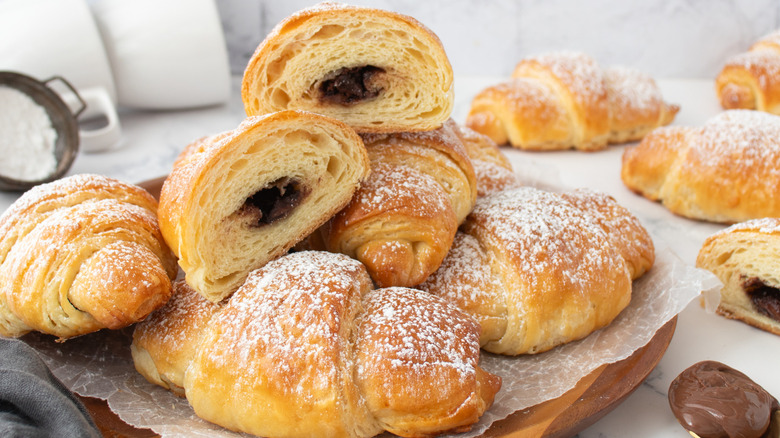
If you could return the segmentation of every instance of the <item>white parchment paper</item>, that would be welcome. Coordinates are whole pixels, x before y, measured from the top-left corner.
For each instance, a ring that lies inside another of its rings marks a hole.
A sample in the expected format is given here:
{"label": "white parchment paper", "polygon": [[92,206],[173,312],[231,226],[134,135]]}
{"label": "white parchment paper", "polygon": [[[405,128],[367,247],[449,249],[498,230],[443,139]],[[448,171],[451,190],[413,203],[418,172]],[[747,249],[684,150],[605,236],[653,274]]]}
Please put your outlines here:
{"label": "white parchment paper", "polygon": [[[471,431],[460,436],[467,437],[480,435],[493,423],[517,411],[560,396],[575,386],[578,381],[602,365],[619,361],[628,357],[651,340],[655,332],[680,312],[703,291],[717,290],[721,284],[711,273],[684,264],[671,250],[657,250],[655,265],[647,274],[635,282],[630,305],[607,327],[592,334],[583,340],[565,345],[539,355],[514,357],[483,354],[482,363],[484,368],[502,377],[502,387],[491,408]],[[203,421],[196,416],[186,400],[148,382],[135,371],[130,354],[131,328],[120,331],[103,331],[56,344],[52,337],[36,334],[27,335],[23,339],[38,350],[53,372],[69,388],[78,394],[107,400],[110,408],[129,424],[142,428],[149,428],[164,437],[234,437],[239,435]]]}

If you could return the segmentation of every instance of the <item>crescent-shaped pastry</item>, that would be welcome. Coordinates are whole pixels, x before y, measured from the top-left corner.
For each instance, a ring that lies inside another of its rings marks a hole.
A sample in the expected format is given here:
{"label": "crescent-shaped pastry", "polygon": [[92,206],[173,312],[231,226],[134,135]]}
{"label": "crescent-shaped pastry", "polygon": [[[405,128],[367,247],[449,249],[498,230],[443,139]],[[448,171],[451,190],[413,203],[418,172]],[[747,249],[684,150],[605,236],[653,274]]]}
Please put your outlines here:
{"label": "crescent-shaped pastry", "polygon": [[452,130],[452,125],[448,123],[437,130],[423,132],[384,134],[364,134],[363,138],[372,164],[372,173],[348,205],[319,230],[325,249],[346,254],[359,260],[366,265],[372,278],[381,287],[399,286],[412,287],[420,283],[431,273],[436,270],[449,249],[458,226],[472,209],[477,195],[477,182],[471,161],[460,139]]}
{"label": "crescent-shaped pastry", "polygon": [[[478,321],[482,328],[480,343],[486,351],[507,355],[541,353],[562,344],[582,338],[611,322],[630,301],[633,278],[643,274],[654,262],[653,245],[649,235],[635,218],[610,197],[589,190],[561,194],[524,187],[503,191],[481,198],[457,234],[452,248],[439,269],[419,287],[455,304]],[[626,238],[616,236],[625,233]]]}
{"label": "crescent-shaped pastry", "polygon": [[780,29],[766,35],[753,44],[748,51],[736,55],[728,59],[716,79],[716,90],[721,106],[725,109],[752,109],[780,115]]}
{"label": "crescent-shaped pastry", "polygon": [[[140,357],[184,371],[183,392],[199,417],[233,430],[269,437],[309,436],[326,437],[371,437],[385,430],[403,436],[427,436],[468,430],[492,403],[502,381],[479,367],[479,326],[473,319],[444,301],[422,291],[404,288],[374,289],[363,264],[344,255],[326,252],[304,251],[283,256],[252,272],[239,290],[215,310],[193,293],[187,293],[137,328],[133,345],[150,353]],[[166,346],[186,346],[166,352]]]}
{"label": "crescent-shaped pastry", "polygon": [[307,110],[339,118],[360,132],[387,132],[422,131],[438,128],[448,119],[453,107],[453,72],[443,47],[437,36],[415,19],[391,11],[326,2],[298,12],[280,22],[255,51],[244,72],[242,87],[242,97],[247,115],[254,115],[289,109]]}
{"label": "crescent-shaped pastry", "polygon": [[664,127],[653,131],[645,137],[639,145],[625,150],[622,161],[621,179],[628,188],[650,199],[659,201],[672,212],[685,217],[719,223],[733,223],[761,217],[780,217],[780,199],[777,195],[777,189],[780,185],[780,124],[780,116],[752,110],[728,110],[710,119],[702,127]]}
{"label": "crescent-shaped pastry", "polygon": [[187,150],[187,154],[172,171],[163,185],[160,197],[159,222],[163,235],[171,248],[177,255],[188,284],[211,301],[220,301],[238,288],[250,271],[283,254],[346,205],[369,171],[368,157],[361,138],[344,123],[328,117],[299,111],[284,111],[264,116],[249,117],[235,130],[199,141],[200,146]]}
{"label": "crescent-shaped pastry", "polygon": [[16,337],[31,331],[39,331],[64,339],[96,331],[105,328],[118,329],[139,321],[168,300],[171,294],[171,283],[177,272],[175,257],[164,242],[157,223],[157,201],[141,187],[96,175],[83,174],[69,177],[35,187],[24,194],[0,216],[0,335]]}
{"label": "crescent-shaped pastry", "polygon": [[594,150],[603,149],[609,143],[621,143],[641,139],[649,130],[671,123],[680,107],[665,103],[657,85],[651,77],[633,69],[617,66],[602,68],[588,55],[578,52],[554,52],[521,60],[515,68],[511,80],[488,87],[474,97],[466,122],[467,126],[488,136],[498,144],[509,144],[520,149],[541,150],[556,150],[563,149]]}
{"label": "crescent-shaped pastry", "polygon": [[728,318],[739,320],[758,328],[780,336],[780,218],[761,218],[735,224],[708,237],[701,247],[696,262],[696,266],[713,272],[723,283],[720,300],[716,312]]}

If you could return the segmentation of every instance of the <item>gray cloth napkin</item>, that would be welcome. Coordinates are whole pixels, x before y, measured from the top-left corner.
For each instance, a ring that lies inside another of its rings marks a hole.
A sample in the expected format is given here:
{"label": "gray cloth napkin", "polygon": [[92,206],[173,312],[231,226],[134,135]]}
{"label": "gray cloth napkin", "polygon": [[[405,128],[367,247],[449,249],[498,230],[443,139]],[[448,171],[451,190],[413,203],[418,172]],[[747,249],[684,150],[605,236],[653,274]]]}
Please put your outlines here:
{"label": "gray cloth napkin", "polygon": [[98,438],[102,436],[84,406],[51,372],[32,347],[19,340],[0,337],[0,437],[85,437]]}

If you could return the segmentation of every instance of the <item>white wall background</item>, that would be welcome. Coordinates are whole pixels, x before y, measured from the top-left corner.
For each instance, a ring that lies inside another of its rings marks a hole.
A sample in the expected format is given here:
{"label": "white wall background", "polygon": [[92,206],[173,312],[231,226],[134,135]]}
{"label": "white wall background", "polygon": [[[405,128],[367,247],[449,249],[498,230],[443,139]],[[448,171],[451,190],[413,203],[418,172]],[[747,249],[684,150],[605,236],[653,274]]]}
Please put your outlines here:
{"label": "white wall background", "polygon": [[[509,75],[515,64],[524,56],[556,50],[579,50],[588,53],[604,65],[628,65],[660,78],[714,78],[727,57],[745,50],[758,38],[780,27],[780,0],[345,0],[346,3],[389,9],[415,17],[436,33],[443,43],[457,75]],[[251,54],[274,25],[293,12],[318,2],[311,0],[216,0],[227,40],[232,72],[241,74]]]}

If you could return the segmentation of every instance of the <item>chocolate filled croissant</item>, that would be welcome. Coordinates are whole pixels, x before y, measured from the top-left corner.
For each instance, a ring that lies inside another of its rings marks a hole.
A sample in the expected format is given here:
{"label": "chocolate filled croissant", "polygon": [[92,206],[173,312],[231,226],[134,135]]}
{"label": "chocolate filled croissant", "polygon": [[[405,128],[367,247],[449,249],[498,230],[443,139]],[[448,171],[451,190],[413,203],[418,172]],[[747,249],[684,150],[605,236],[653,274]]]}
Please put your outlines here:
{"label": "chocolate filled croissant", "polygon": [[413,18],[390,11],[325,2],[298,12],[280,22],[255,51],[244,72],[242,87],[242,97],[247,115],[254,115],[289,109],[306,110],[338,118],[360,132],[390,132],[421,131],[435,129],[448,119],[453,107],[453,71],[440,41],[430,30]]}
{"label": "chocolate filled croissant", "polygon": [[142,188],[102,176],[85,174],[73,176],[35,187],[20,197],[0,218],[0,335],[16,337],[31,331],[39,331],[64,339],[96,331],[104,328],[117,329],[139,321],[168,300],[171,294],[171,282],[177,272],[175,257],[164,242],[157,223],[157,201]]}
{"label": "chocolate filled croissant", "polygon": [[603,69],[588,55],[577,52],[556,52],[522,59],[515,68],[511,80],[486,88],[474,97],[466,122],[467,126],[490,137],[498,144],[509,144],[520,149],[547,150],[569,149],[590,150],[603,149],[609,143],[621,143],[640,139],[652,129],[670,123],[679,110],[678,106],[665,103],[655,82],[651,77],[636,70],[617,66]]}
{"label": "chocolate filled croissant", "polygon": [[780,180],[777,170],[780,165],[780,116],[752,110],[727,110],[710,119],[702,127],[664,127],[651,132],[639,145],[625,150],[622,160],[621,178],[628,188],[650,199],[659,201],[672,212],[685,217],[719,223],[732,223],[760,217],[780,217],[780,197],[776,196]]}
{"label": "chocolate filled croissant", "polygon": [[720,295],[720,301],[715,312],[728,318],[739,320],[766,331],[780,335],[780,218],[761,218],[738,223],[709,236],[704,242],[697,256],[696,266],[713,272],[723,284]]}
{"label": "chocolate filled croissant", "polygon": [[264,116],[249,117],[235,130],[199,140],[194,147],[186,150],[164,183],[160,197],[159,222],[163,235],[171,248],[177,255],[187,283],[211,301],[220,301],[238,288],[250,271],[283,254],[347,204],[362,180],[369,173],[369,162],[362,140],[350,127],[332,118],[300,111],[285,111]]}
{"label": "chocolate filled croissant", "polygon": [[455,304],[478,321],[482,328],[480,343],[486,351],[507,355],[514,355],[543,352],[561,344],[580,339],[611,322],[629,304],[633,279],[642,275],[655,262],[652,239],[636,218],[607,195],[585,190],[561,194],[525,187],[501,191],[479,199],[455,239],[452,249],[440,267],[419,287]]}
{"label": "chocolate filled croissant", "polygon": [[347,206],[319,230],[325,249],[346,254],[363,262],[374,280],[380,287],[417,285],[438,267],[450,247],[458,226],[470,211],[476,199],[476,180],[472,164],[462,144],[448,124],[436,130],[426,132],[362,135],[372,164],[372,173]]}
{"label": "chocolate filled croissant", "polygon": [[736,55],[728,59],[716,79],[716,90],[721,106],[725,109],[752,109],[780,115],[780,29],[762,37],[751,46],[748,51]]}
{"label": "chocolate filled croissant", "polygon": [[[360,263],[344,255],[324,252],[304,251],[283,256],[252,272],[240,289],[208,317],[214,308],[205,309],[204,299],[186,290],[189,297],[170,304],[183,310],[165,310],[137,327],[133,351],[146,351],[146,363],[169,363],[164,345],[185,342],[193,346],[173,353],[186,397],[200,417],[230,429],[268,437],[299,436],[373,436],[385,430],[401,436],[425,436],[468,430],[492,403],[501,379],[479,368],[479,324],[453,306],[425,292],[404,288],[373,289],[370,277]],[[181,323],[178,318],[188,314],[191,320]]]}

